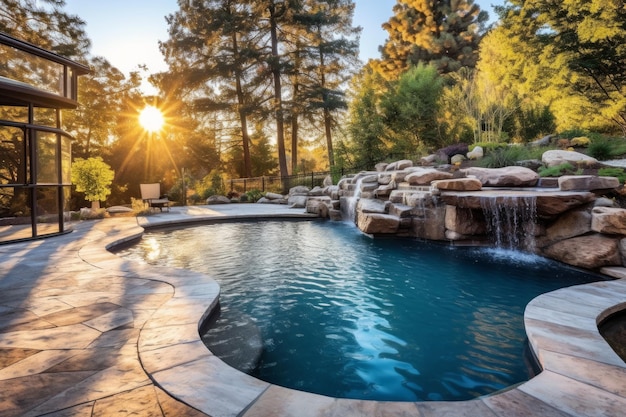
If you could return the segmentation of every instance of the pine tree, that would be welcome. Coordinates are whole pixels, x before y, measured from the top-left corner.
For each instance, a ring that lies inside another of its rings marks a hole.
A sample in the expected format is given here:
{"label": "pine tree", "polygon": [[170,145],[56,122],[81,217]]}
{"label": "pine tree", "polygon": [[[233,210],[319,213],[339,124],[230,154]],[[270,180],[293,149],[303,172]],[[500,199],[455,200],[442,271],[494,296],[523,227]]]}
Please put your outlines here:
{"label": "pine tree", "polygon": [[379,110],[381,98],[381,86],[384,82],[379,74],[372,70],[371,66],[367,65],[354,78],[352,82],[348,129],[351,140],[351,145],[346,153],[346,159],[350,157],[354,158],[351,165],[358,170],[372,169],[375,164],[384,160],[387,153],[387,147],[383,139],[385,132],[385,127],[383,117]]}
{"label": "pine tree", "polygon": [[305,55],[308,59],[306,74],[306,82],[302,83],[301,90],[301,95],[307,104],[307,108],[312,111],[320,111],[322,115],[322,123],[326,146],[329,166],[334,166],[334,158],[332,134],[334,122],[333,112],[347,107],[342,89],[350,74],[349,69],[355,66],[358,54],[358,47],[357,36],[361,29],[352,27],[354,7],[352,0],[305,0],[302,13],[295,15],[294,19],[296,24],[303,28],[306,35],[304,46],[306,50]]}
{"label": "pine tree", "polygon": [[402,158],[407,158],[416,152],[423,145],[436,149],[441,144],[437,128],[437,114],[439,106],[439,99],[443,90],[443,79],[437,72],[436,68],[432,65],[418,64],[401,75],[399,79],[393,82],[391,87],[382,98],[381,105],[382,112],[384,116],[385,124],[389,130],[388,139],[393,145],[392,150]]}
{"label": "pine tree", "polygon": [[393,9],[394,15],[382,27],[389,33],[389,37],[381,49],[382,57],[374,62],[376,67],[387,79],[395,79],[410,67],[421,63],[435,66],[440,73],[454,72],[463,67],[475,67],[478,57],[478,48],[488,16],[473,0],[399,0]]}
{"label": "pine tree", "polygon": [[68,14],[62,9],[65,5],[65,0],[3,0],[0,4],[0,31],[58,54],[70,59],[82,60],[86,57],[91,43],[85,31],[85,22],[77,16]]}
{"label": "pine tree", "polygon": [[243,176],[251,176],[250,139],[248,131],[248,118],[263,98],[257,94],[258,80],[256,76],[258,62],[262,45],[256,35],[256,21],[249,1],[219,0],[213,0],[204,2],[179,2],[181,9],[167,17],[169,28],[169,39],[161,44],[161,50],[169,67],[169,72],[159,75],[160,85],[189,103],[197,113],[222,111],[226,116],[236,115],[243,154]]}

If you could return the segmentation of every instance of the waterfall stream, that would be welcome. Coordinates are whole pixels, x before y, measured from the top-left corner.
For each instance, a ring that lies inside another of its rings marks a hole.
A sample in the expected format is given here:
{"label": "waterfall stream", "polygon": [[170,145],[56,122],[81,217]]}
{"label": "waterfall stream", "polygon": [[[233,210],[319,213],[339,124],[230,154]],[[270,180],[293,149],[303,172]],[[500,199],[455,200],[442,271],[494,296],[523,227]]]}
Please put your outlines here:
{"label": "waterfall stream", "polygon": [[342,217],[353,223],[357,222],[356,221],[356,213],[358,201],[360,200],[362,192],[362,183],[363,177],[359,177],[356,182],[352,191],[352,195],[346,198],[347,203],[345,209],[342,205]]}
{"label": "waterfall stream", "polygon": [[482,197],[480,201],[483,212],[486,220],[488,232],[493,239],[496,247],[507,249],[523,249],[533,252],[535,248],[535,233],[537,214],[536,196],[497,196],[495,197]]}

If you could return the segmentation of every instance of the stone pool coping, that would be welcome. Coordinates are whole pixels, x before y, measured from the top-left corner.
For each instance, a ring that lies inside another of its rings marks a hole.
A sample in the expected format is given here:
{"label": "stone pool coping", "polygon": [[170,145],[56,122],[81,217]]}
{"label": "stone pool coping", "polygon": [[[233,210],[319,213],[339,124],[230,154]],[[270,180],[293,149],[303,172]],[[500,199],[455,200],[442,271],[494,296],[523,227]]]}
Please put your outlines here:
{"label": "stone pool coping", "polygon": [[[151,384],[185,405],[184,411],[169,415],[199,415],[243,417],[272,416],[316,417],[321,416],[509,416],[620,416],[626,408],[626,365],[614,352],[599,333],[597,325],[612,313],[626,308],[626,270],[622,268],[607,268],[603,272],[619,279],[562,289],[537,297],[527,306],[524,318],[529,341],[544,370],[533,379],[502,392],[468,401],[452,402],[384,402],[338,399],[288,389],[262,382],[230,367],[213,355],[200,340],[199,327],[217,303],[220,288],[209,276],[172,268],[156,268],[129,262],[108,251],[111,247],[140,238],[145,228],[222,219],[289,217],[308,217],[302,212],[282,206],[245,204],[235,205],[174,208],[169,212],[141,218],[117,218],[96,222],[98,226],[82,233],[78,226],[71,246],[79,259],[60,257],[47,261],[57,273],[71,264],[77,279],[110,276],[140,283],[132,292],[157,293],[166,295],[158,302],[135,299],[128,305],[140,327],[129,343],[137,348],[123,351],[130,361],[137,360],[149,379],[138,384]],[[96,386],[89,389],[69,389],[30,411],[29,415],[38,415],[90,403],[101,397],[122,399]],[[11,254],[53,246],[59,237],[42,241],[0,246],[3,266],[11,267]],[[25,336],[22,332],[3,331],[0,335],[0,349],[16,345],[15,340]],[[55,290],[54,298],[67,302],[74,290],[71,286]],[[15,363],[0,370],[0,382],[15,374]],[[117,288],[107,289],[103,282],[102,298]],[[55,337],[53,328],[40,330],[44,334]],[[137,317],[142,311],[146,316],[142,321]],[[12,277],[0,272],[0,279]],[[25,342],[18,347],[29,348]],[[123,314],[112,319],[119,321]]]}

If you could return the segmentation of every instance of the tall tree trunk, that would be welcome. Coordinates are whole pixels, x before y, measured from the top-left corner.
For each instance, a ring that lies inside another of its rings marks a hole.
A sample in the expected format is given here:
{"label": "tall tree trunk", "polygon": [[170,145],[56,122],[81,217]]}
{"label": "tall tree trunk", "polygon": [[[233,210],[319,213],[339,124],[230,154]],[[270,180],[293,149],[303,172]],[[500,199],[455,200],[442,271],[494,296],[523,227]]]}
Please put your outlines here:
{"label": "tall tree trunk", "polygon": [[331,168],[335,165],[334,158],[333,144],[332,137],[332,117],[329,109],[324,107],[324,114],[325,132],[327,144],[327,150],[328,154],[329,166]]}
{"label": "tall tree trunk", "polygon": [[[235,77],[236,79],[236,91],[238,103],[238,111],[240,122],[242,137],[243,151],[244,173],[244,177],[252,177],[250,147],[250,138],[248,133],[247,122],[246,105],[241,80],[242,76],[240,71],[236,71]],[[233,32],[232,36],[233,50],[234,55],[238,56],[239,54],[237,38],[237,33]]]}
{"label": "tall tree trunk", "polygon": [[282,105],[282,97],[281,76],[280,59],[278,51],[277,19],[276,6],[273,0],[269,6],[270,18],[271,48],[273,61],[272,66],[272,72],[274,84],[274,108],[276,121],[278,154],[279,166],[281,177],[288,177],[288,170],[286,158],[284,135],[284,115]]}
{"label": "tall tree trunk", "polygon": [[[324,104],[324,111],[323,109],[325,133],[327,145],[329,168],[334,167],[334,159],[332,137],[332,116],[329,107],[329,99],[327,93],[324,92],[323,102]],[[324,91],[326,91],[326,77],[325,58],[324,53],[320,50],[319,55],[320,61],[321,85]],[[318,26],[318,34],[321,39],[321,30]]]}
{"label": "tall tree trunk", "polygon": [[292,113],[291,128],[291,172],[294,173],[297,171],[298,157],[297,146],[298,148],[298,133],[299,127],[298,116],[297,112]]}

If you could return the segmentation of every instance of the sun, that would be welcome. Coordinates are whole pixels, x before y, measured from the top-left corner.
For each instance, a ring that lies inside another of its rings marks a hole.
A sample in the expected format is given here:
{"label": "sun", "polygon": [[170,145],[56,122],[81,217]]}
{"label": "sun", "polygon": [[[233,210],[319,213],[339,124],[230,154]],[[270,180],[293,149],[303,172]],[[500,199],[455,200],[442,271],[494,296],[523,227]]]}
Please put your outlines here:
{"label": "sun", "polygon": [[159,131],[163,127],[164,123],[164,118],[162,112],[156,107],[148,105],[139,113],[139,122],[143,128],[147,131],[151,133]]}

